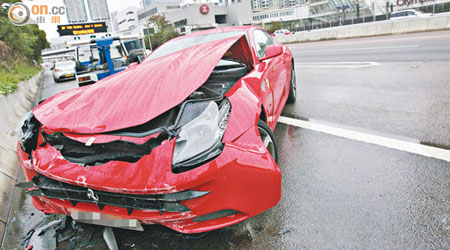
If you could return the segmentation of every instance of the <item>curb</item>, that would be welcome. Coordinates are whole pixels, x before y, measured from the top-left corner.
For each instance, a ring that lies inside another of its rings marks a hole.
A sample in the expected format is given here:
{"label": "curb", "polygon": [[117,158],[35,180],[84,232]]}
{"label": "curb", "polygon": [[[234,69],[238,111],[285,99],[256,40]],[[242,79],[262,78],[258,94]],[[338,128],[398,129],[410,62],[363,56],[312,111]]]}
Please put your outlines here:
{"label": "curb", "polygon": [[0,96],[0,141],[1,139],[0,147],[0,246],[3,241],[6,224],[8,220],[8,216],[10,211],[10,206],[14,191],[14,185],[16,182],[19,172],[18,164],[16,154],[16,147],[18,139],[16,136],[10,136],[10,132],[14,129],[22,117],[34,106],[36,99],[39,93],[40,85],[43,75],[43,70],[30,79],[22,82],[19,84],[19,88],[14,92],[4,96]]}

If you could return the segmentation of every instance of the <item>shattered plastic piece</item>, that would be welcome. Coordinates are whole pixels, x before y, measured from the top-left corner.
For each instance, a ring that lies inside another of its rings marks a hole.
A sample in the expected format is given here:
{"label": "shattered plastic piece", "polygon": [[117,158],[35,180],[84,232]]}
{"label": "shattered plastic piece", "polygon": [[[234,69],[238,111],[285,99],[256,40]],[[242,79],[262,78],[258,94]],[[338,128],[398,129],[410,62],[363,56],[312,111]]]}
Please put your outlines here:
{"label": "shattered plastic piece", "polygon": [[293,229],[293,227],[286,227],[277,234],[279,235],[283,235],[288,233],[292,231]]}
{"label": "shattered plastic piece", "polygon": [[103,232],[103,236],[105,241],[107,245],[110,250],[117,250],[119,249],[117,244],[116,237],[115,239],[114,233],[111,227],[105,227]]}
{"label": "shattered plastic piece", "polygon": [[22,242],[22,245],[25,246],[32,247],[32,249],[46,249],[50,250],[57,249],[57,240],[56,242],[57,235],[57,231],[61,230],[61,228],[66,224],[65,216],[58,215],[58,216],[53,215],[51,216],[47,216],[27,233]]}
{"label": "shattered plastic piece", "polygon": [[91,146],[93,142],[94,142],[96,138],[95,137],[91,137],[86,143],[85,145],[89,147],[90,146]]}

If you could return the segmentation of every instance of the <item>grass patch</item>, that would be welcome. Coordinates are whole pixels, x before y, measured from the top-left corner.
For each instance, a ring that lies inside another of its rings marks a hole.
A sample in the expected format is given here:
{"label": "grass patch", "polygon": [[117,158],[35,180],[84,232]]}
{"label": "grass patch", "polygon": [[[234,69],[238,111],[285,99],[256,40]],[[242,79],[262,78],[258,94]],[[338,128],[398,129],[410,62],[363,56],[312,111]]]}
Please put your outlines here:
{"label": "grass patch", "polygon": [[0,69],[0,95],[6,95],[11,93],[15,91],[18,87],[18,83],[29,79],[39,72],[42,69],[26,64],[20,64],[11,71],[7,71],[3,69]]}

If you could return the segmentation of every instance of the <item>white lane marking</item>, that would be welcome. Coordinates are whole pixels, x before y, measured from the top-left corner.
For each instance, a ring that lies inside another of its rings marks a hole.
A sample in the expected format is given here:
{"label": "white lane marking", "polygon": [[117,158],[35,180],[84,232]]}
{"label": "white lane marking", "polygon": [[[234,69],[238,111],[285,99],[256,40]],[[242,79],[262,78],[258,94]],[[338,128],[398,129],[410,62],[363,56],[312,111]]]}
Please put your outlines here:
{"label": "white lane marking", "polygon": [[367,67],[378,66],[379,64],[380,63],[372,62],[313,62],[309,63],[296,63],[295,66],[297,68],[313,67],[318,68],[356,68]]}
{"label": "white lane marking", "polygon": [[412,48],[419,47],[419,45],[406,45],[402,46],[395,46],[375,47],[358,48],[346,49],[342,49],[322,50],[297,50],[294,52],[301,53],[320,53],[335,52],[352,51],[371,50],[380,50],[395,49],[408,48]]}
{"label": "white lane marking", "polygon": [[450,150],[441,149],[412,142],[405,141],[372,134],[349,130],[307,121],[306,121],[280,116],[278,121],[282,123],[302,128],[320,132],[332,135],[349,139],[386,147],[412,153],[434,158],[450,162]]}
{"label": "white lane marking", "polygon": [[345,43],[336,43],[335,45],[357,44],[369,43],[388,42],[407,41],[427,40],[432,39],[441,38],[445,38],[450,39],[450,35],[441,35],[439,36],[429,36],[425,37],[407,38],[397,38],[380,40],[368,41],[353,42]]}

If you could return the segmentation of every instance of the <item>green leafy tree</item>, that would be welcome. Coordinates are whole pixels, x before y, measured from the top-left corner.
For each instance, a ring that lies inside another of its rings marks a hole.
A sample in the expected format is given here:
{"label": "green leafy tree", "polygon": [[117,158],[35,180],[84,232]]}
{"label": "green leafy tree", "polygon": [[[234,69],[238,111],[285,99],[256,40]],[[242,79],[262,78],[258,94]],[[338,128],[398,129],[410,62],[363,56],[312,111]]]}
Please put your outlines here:
{"label": "green leafy tree", "polygon": [[273,33],[277,30],[281,29],[282,28],[282,24],[281,21],[275,21],[277,22],[272,22],[268,28],[267,31],[272,34]]}
{"label": "green leafy tree", "polygon": [[176,32],[174,28],[167,20],[164,16],[160,15],[153,15],[147,20],[149,21],[149,25],[153,27],[154,31],[156,31],[156,32],[150,35],[147,35],[145,40],[146,44],[146,47],[149,48],[149,41],[148,36],[151,36],[150,37],[152,44],[151,48],[155,49],[167,41],[176,37],[180,35],[180,34]]}
{"label": "green leafy tree", "polygon": [[[13,92],[17,87],[18,82],[28,79],[39,71],[39,68],[34,67],[33,60],[40,61],[42,49],[49,47],[49,45],[46,39],[46,33],[39,29],[37,25],[14,26],[9,20],[8,15],[8,10],[0,9],[0,95]],[[3,0],[3,4],[5,2],[11,3],[18,2],[17,0]]]}

